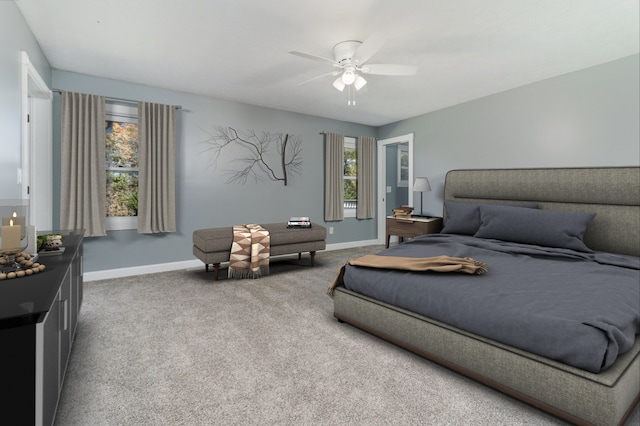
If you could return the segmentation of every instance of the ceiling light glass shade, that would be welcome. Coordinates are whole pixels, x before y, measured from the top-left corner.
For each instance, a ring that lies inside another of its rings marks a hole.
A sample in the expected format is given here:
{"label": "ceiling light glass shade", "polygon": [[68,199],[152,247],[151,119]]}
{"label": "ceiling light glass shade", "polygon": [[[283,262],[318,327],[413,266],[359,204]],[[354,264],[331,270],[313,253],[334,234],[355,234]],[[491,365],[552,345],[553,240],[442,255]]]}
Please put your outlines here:
{"label": "ceiling light glass shade", "polygon": [[354,82],[354,86],[356,90],[359,90],[367,84],[367,82],[362,76],[358,75],[355,80]]}
{"label": "ceiling light glass shade", "polygon": [[342,75],[341,79],[344,84],[347,85],[354,83],[356,76],[355,72],[351,69],[346,69]]}
{"label": "ceiling light glass shade", "polygon": [[337,90],[342,91],[343,91],[345,87],[345,83],[343,82],[341,77],[338,77],[332,84]]}

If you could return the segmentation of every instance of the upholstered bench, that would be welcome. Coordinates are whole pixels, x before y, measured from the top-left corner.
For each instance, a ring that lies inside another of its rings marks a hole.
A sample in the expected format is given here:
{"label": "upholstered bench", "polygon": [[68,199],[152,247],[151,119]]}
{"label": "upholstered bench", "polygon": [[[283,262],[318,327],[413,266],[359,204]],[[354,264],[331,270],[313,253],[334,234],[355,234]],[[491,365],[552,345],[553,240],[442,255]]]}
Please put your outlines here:
{"label": "upholstered bench", "polygon": [[[326,228],[313,222],[311,228],[288,228],[286,223],[259,224],[270,232],[270,256],[277,256],[297,253],[300,260],[302,252],[310,252],[311,265],[314,266],[315,252],[326,248]],[[233,240],[233,226],[220,228],[201,229],[193,231],[193,254],[204,262],[206,271],[209,272],[209,265],[214,265],[214,279],[218,280],[219,267],[221,262],[228,262]]]}

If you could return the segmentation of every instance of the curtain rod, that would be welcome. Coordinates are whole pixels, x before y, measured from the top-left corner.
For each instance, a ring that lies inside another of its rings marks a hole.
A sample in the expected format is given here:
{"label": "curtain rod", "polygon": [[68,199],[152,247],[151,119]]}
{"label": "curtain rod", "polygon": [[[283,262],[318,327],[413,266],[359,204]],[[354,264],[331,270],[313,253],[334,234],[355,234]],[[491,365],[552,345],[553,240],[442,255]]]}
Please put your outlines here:
{"label": "curtain rod", "polygon": [[[136,100],[120,98],[105,96],[105,100],[106,99],[113,101],[118,101],[132,103],[137,103],[141,101]],[[59,94],[63,93],[61,89],[51,89],[53,93],[54,92],[55,92]],[[174,108],[178,109],[182,109],[182,105],[173,105]]]}
{"label": "curtain rod", "polygon": [[[356,139],[359,137],[355,136],[343,135],[345,137],[354,138],[352,139]],[[329,132],[319,132],[320,135],[325,135]]]}

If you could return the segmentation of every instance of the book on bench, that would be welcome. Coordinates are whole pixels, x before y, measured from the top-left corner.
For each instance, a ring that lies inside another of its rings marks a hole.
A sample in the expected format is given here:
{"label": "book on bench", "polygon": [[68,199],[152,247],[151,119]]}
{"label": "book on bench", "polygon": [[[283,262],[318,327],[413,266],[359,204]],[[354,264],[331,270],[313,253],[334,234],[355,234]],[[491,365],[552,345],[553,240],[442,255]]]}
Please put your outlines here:
{"label": "book on bench", "polygon": [[287,227],[290,228],[311,228],[311,223],[309,217],[291,217],[288,222]]}

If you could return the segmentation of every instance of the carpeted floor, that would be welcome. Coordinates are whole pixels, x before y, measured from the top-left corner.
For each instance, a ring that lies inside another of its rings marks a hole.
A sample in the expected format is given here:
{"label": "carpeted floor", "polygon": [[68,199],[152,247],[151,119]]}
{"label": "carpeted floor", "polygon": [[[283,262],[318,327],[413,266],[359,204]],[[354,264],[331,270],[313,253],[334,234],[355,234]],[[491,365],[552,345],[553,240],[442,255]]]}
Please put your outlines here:
{"label": "carpeted floor", "polygon": [[[350,257],[381,251],[381,245],[356,249],[319,252],[313,269],[306,256],[299,262],[296,256],[272,260],[271,275],[254,280],[215,280],[204,269],[164,273],[85,283],[84,302],[56,419],[56,425],[330,425],[362,424],[371,425],[560,425],[564,422],[343,323],[339,323],[332,317],[332,300],[324,293],[340,265]],[[638,424],[638,407],[628,425]]]}

